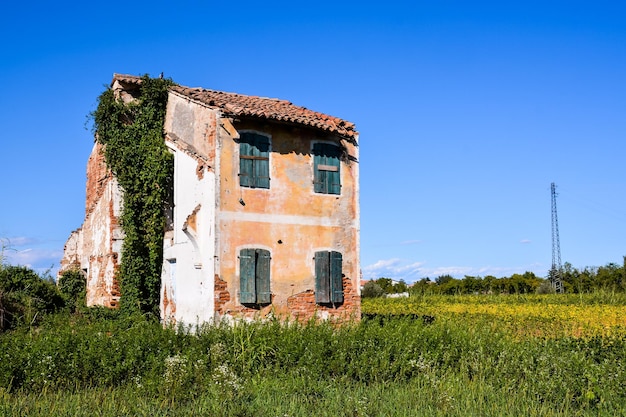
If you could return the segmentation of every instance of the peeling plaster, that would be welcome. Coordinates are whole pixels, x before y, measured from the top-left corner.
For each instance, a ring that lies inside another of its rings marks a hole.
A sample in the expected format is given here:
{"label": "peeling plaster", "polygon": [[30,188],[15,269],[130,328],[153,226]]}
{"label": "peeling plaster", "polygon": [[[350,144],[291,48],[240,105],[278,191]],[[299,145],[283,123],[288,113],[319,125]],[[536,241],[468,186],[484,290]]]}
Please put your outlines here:
{"label": "peeling plaster", "polygon": [[[286,124],[264,120],[234,120],[223,116],[220,111],[171,91],[164,126],[166,144],[174,155],[174,201],[173,228],[164,234],[164,257],[161,280],[161,317],[164,323],[182,323],[192,325],[213,321],[238,319],[251,320],[271,315],[307,320],[311,318],[358,319],[360,315],[359,218],[359,169],[356,141],[348,141],[304,126],[295,128]],[[87,273],[87,301],[89,305],[116,306],[121,295],[115,276],[119,265],[123,233],[118,223],[121,207],[121,189],[104,164],[102,149],[96,144],[88,161],[86,213],[83,225],[71,234],[66,244],[62,267],[79,266]],[[271,304],[256,308],[239,304],[239,249],[244,248],[265,248],[271,253],[270,274]],[[239,131],[259,131],[271,138],[270,167],[270,189],[255,189],[239,186]],[[344,303],[336,307],[315,304],[315,272],[313,256],[318,250],[334,250],[342,252]],[[341,160],[341,195],[316,194],[313,190],[313,165],[311,151],[313,141],[333,142],[343,146],[347,157]],[[122,97],[131,97],[116,84]]]}

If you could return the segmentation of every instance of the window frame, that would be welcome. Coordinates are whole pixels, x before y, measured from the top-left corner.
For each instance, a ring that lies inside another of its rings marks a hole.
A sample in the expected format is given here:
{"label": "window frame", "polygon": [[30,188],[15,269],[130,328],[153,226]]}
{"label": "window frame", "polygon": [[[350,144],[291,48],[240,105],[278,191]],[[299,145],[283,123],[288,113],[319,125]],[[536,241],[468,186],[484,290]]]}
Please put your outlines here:
{"label": "window frame", "polygon": [[246,130],[239,132],[239,138],[237,142],[239,146],[239,185],[242,187],[258,189],[270,189],[270,171],[271,135],[262,132]]}
{"label": "window frame", "polygon": [[343,278],[343,257],[340,252],[329,250],[323,251],[316,251],[314,256],[315,272],[315,300],[317,304],[330,304],[335,305],[344,303]]}
{"label": "window frame", "polygon": [[314,192],[317,194],[341,195],[341,157],[343,153],[343,148],[339,145],[333,142],[317,141],[312,144],[311,154],[313,158],[313,176]]}
{"label": "window frame", "polygon": [[271,304],[271,254],[269,250],[261,248],[241,248],[239,252],[239,276],[240,280],[239,293],[240,303],[246,305],[261,306]]}

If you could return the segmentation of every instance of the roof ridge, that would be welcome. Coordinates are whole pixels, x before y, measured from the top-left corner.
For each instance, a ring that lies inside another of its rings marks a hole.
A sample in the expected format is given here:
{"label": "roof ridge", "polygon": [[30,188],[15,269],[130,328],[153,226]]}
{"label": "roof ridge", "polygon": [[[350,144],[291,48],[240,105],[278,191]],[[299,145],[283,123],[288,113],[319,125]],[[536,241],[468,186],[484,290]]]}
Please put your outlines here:
{"label": "roof ridge", "polygon": [[[357,142],[358,134],[353,123],[327,114],[311,110],[305,107],[296,105],[288,100],[248,95],[203,88],[204,87],[188,87],[174,84],[170,89],[184,96],[214,108],[220,109],[224,114],[237,117],[250,117],[266,119],[281,122],[307,126],[344,137],[356,144]],[[138,84],[142,83],[142,77],[124,74],[114,73],[112,84],[116,81],[132,84]]]}

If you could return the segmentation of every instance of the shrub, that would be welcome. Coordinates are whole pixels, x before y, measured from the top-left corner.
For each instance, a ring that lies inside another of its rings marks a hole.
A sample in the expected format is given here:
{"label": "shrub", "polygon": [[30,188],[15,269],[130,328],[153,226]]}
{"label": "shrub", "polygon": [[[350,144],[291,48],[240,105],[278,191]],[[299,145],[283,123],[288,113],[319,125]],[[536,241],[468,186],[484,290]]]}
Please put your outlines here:
{"label": "shrub", "polygon": [[362,292],[362,297],[365,298],[376,298],[384,296],[385,292],[382,287],[375,282],[373,281],[368,281],[364,286]]}
{"label": "shrub", "polygon": [[544,280],[537,288],[536,293],[539,294],[553,294],[555,293],[555,289],[552,284],[549,280]]}
{"label": "shrub", "polygon": [[59,278],[58,283],[58,287],[65,300],[66,305],[69,307],[70,311],[74,312],[76,308],[85,305],[86,291],[86,281],[84,275],[80,270],[75,268],[76,269],[69,269],[63,272]]}
{"label": "shrub", "polygon": [[7,266],[0,269],[0,330],[12,328],[22,323],[32,324],[38,321],[44,313],[54,312],[63,307],[65,303],[61,294],[54,283],[43,279],[31,269],[23,266]]}

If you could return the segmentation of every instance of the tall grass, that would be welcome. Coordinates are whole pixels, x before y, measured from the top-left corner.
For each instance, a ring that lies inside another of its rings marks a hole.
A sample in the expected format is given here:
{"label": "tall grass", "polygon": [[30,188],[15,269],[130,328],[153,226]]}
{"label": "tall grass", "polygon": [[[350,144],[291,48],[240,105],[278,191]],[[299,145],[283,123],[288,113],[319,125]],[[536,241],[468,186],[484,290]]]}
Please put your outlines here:
{"label": "tall grass", "polygon": [[104,415],[319,416],[419,416],[620,415],[626,407],[626,370],[621,362],[626,352],[626,338],[619,334],[582,338],[571,336],[513,338],[508,331],[498,329],[488,317],[468,315],[436,316],[433,322],[408,318],[386,318],[337,327],[330,323],[239,323],[233,326],[206,326],[191,333],[186,329],[163,329],[158,323],[139,317],[120,316],[104,319],[82,316],[50,316],[38,330],[18,330],[0,335],[0,415]]}

